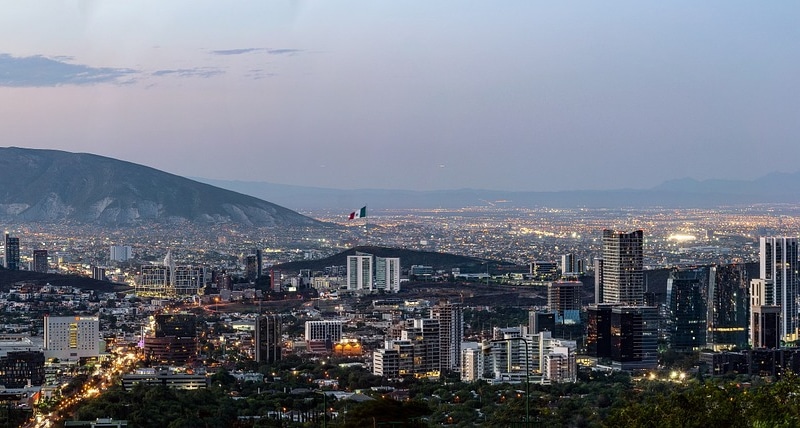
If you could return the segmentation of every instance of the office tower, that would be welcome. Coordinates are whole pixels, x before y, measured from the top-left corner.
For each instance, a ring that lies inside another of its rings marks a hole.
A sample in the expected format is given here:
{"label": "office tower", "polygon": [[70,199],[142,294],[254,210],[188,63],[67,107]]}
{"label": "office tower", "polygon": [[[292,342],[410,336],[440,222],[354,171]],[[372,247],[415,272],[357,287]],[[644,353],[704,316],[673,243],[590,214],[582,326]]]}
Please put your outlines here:
{"label": "office tower", "polygon": [[603,258],[596,258],[594,261],[595,285],[595,298],[594,303],[597,304],[603,303]]}
{"label": "office tower", "polygon": [[254,334],[255,361],[259,363],[273,363],[280,360],[282,356],[282,324],[280,315],[259,315],[256,319],[256,324]]}
{"label": "office tower", "polygon": [[464,332],[463,309],[459,303],[440,302],[431,309],[431,318],[439,321],[440,341],[440,359],[442,371],[460,371],[461,347]]}
{"label": "office tower", "polygon": [[577,258],[575,254],[570,253],[561,256],[562,261],[561,266],[562,276],[565,277],[577,276],[584,272],[583,264],[583,260]]}
{"label": "office tower", "polygon": [[794,341],[798,339],[798,329],[800,325],[798,298],[800,298],[798,283],[798,271],[800,267],[798,260],[798,245],[797,238],[791,237],[761,237],[759,241],[760,245],[760,278],[766,281],[765,285],[768,289],[765,294],[767,301],[763,304],[781,307],[780,320],[780,339],[784,341]]}
{"label": "office tower", "polygon": [[254,252],[255,252],[256,260],[256,278],[259,278],[263,276],[263,254],[261,249],[255,249]]}
{"label": "office tower", "polygon": [[110,255],[109,257],[110,261],[123,262],[127,261],[132,258],[132,248],[129,246],[124,246],[110,245]]}
{"label": "office tower", "polygon": [[196,315],[183,313],[181,314],[160,314],[155,316],[155,326],[153,335],[145,338],[144,343],[144,349],[146,357],[157,362],[182,365],[191,361],[196,355],[198,346],[197,342]]}
{"label": "office tower", "polygon": [[29,383],[33,386],[42,386],[45,382],[45,371],[44,369],[45,357],[43,352],[33,351],[13,351],[0,358],[0,384],[9,389],[25,388]]}
{"label": "office tower", "polygon": [[671,270],[667,283],[667,302],[669,310],[668,329],[670,347],[675,350],[689,352],[703,348],[706,344],[707,310],[705,299],[705,282],[708,275],[706,267],[688,270]]}
{"label": "office tower", "polygon": [[710,348],[716,351],[737,347],[742,349],[748,342],[748,331],[750,310],[747,272],[744,264],[731,264],[729,265],[712,266],[709,273],[708,302],[708,334],[707,341]]}
{"label": "office tower", "polygon": [[94,266],[93,268],[92,266],[92,278],[96,280],[105,281],[106,279],[106,269],[101,267]]}
{"label": "office tower", "polygon": [[323,320],[319,320],[315,321],[305,321],[305,341],[328,341],[332,343],[336,343],[340,341],[342,337],[343,321]]}
{"label": "office tower", "polygon": [[280,270],[274,269],[270,269],[270,281],[271,283],[270,288],[272,292],[282,292],[282,275]]}
{"label": "office tower", "polygon": [[652,369],[657,367],[658,313],[656,307],[638,306],[613,306],[611,313],[611,328],[612,366],[620,370]]}
{"label": "office tower", "polygon": [[378,290],[383,290],[387,292],[396,293],[400,291],[400,258],[388,258],[376,257],[375,262],[375,288]]}
{"label": "office tower", "polygon": [[781,329],[782,325],[781,320],[782,310],[781,306],[772,304],[775,300],[773,284],[769,281],[762,278],[751,280],[750,303],[751,301],[750,343],[753,348],[776,348],[780,347],[781,337]]}
{"label": "office tower", "polygon": [[632,305],[643,305],[644,282],[643,277],[643,232],[639,230],[629,233],[603,230],[603,271],[602,275],[603,303],[616,303]]}
{"label": "office tower", "polygon": [[554,313],[556,324],[580,324],[580,313],[582,306],[582,301],[581,297],[583,284],[579,281],[558,281],[547,284],[548,310]]}
{"label": "office tower", "polygon": [[543,281],[555,280],[558,276],[558,263],[551,261],[535,261],[530,263],[530,273],[535,279]]}
{"label": "office tower", "polygon": [[[401,335],[401,340],[410,341],[413,352],[413,369],[415,373],[422,374],[437,374],[444,370],[449,370],[442,362],[443,355],[449,357],[451,353],[442,351],[442,335],[440,321],[439,319],[414,319],[411,325],[402,330]],[[460,342],[459,341],[458,348],[460,350]],[[460,351],[458,357],[460,360]]]}
{"label": "office tower", "polygon": [[245,257],[245,278],[250,281],[255,281],[258,277],[258,273],[259,269],[258,265],[257,256],[254,254],[250,254]]}
{"label": "office tower", "polygon": [[20,257],[19,248],[19,238],[15,237],[11,237],[7,231],[5,234],[4,249],[5,249],[4,258],[4,267],[8,270],[19,270],[19,261]]}
{"label": "office tower", "polygon": [[606,358],[611,358],[612,354],[611,323],[613,304],[597,304],[589,307],[587,311],[587,328],[586,343],[588,355],[601,359]]}
{"label": "office tower", "polygon": [[365,290],[371,292],[373,289],[373,256],[368,254],[358,253],[359,254],[347,257],[347,289],[351,291],[358,291]]}
{"label": "office tower", "polygon": [[545,331],[553,332],[555,329],[556,321],[554,312],[549,311],[529,311],[529,322],[528,324],[529,334],[536,334]]}
{"label": "office tower", "polygon": [[48,259],[48,250],[33,250],[33,260],[32,271],[42,273],[47,273],[49,268]]}
{"label": "office tower", "polygon": [[63,360],[77,361],[82,358],[99,356],[103,350],[100,345],[101,341],[99,330],[99,318],[95,316],[65,316],[57,317],[44,315],[44,340],[43,349],[47,358],[56,358]]}

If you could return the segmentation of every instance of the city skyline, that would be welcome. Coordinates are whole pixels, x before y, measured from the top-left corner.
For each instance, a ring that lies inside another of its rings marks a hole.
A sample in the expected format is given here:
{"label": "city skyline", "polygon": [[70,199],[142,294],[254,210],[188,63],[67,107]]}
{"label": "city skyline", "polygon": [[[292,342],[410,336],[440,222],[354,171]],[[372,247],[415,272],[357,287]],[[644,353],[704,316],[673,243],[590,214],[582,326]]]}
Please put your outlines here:
{"label": "city skyline", "polygon": [[800,147],[793,143],[800,130],[794,118],[800,108],[792,80],[800,66],[792,48],[800,30],[794,23],[800,9],[795,4],[677,3],[656,6],[631,2],[612,5],[515,2],[502,4],[355,2],[340,3],[246,2],[232,6],[208,2],[145,2],[137,5],[84,1],[75,3],[5,4],[0,33],[8,42],[0,51],[0,91],[7,101],[0,123],[6,131],[6,145],[92,153],[134,162],[184,176],[338,188],[380,188],[422,190],[470,188],[541,191],[651,187],[670,179],[752,179],[771,171],[795,172]]}

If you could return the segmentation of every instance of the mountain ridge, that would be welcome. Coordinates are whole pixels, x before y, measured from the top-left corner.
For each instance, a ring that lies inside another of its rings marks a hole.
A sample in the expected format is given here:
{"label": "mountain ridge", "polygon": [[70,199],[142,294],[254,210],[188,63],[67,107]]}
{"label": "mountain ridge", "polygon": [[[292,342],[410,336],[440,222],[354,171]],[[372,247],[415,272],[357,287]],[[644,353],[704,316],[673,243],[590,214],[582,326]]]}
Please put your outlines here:
{"label": "mountain ridge", "polygon": [[110,226],[129,225],[153,222],[176,222],[187,221],[205,224],[233,223],[250,226],[321,226],[323,223],[273,203],[251,196],[196,181],[150,167],[99,155],[52,150],[3,147],[0,151],[0,220],[43,221],[59,221],[66,220]]}

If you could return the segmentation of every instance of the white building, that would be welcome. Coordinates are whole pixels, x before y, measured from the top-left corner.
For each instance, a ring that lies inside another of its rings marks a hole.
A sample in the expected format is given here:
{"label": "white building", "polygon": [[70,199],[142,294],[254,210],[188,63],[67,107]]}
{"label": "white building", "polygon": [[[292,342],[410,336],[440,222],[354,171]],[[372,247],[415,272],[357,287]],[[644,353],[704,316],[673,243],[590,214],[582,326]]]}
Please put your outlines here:
{"label": "white building", "polygon": [[305,341],[329,340],[333,343],[337,343],[341,341],[342,335],[343,322],[335,320],[328,320],[324,321],[321,320],[317,321],[305,321]]}
{"label": "white building", "polygon": [[86,357],[98,357],[104,350],[99,331],[99,318],[95,316],[68,316],[58,317],[44,316],[44,350],[45,358],[57,358],[61,360],[76,360]]}
{"label": "white building", "polygon": [[396,293],[400,291],[400,258],[387,258],[377,257],[375,261],[375,288],[378,290],[383,290],[387,292]]}
{"label": "white building", "polygon": [[[497,338],[486,344],[480,355],[475,351],[462,350],[462,361],[472,358],[484,358],[482,363],[484,368],[480,373],[488,372],[491,380],[505,382],[522,382],[528,379],[537,382],[575,382],[577,378],[577,363],[576,359],[577,345],[575,341],[553,338],[550,331],[544,331],[537,334],[524,334],[520,335],[515,332],[504,333],[502,338]],[[479,363],[474,363],[471,370],[475,371]],[[464,356],[465,351],[471,353],[470,357]]]}
{"label": "white building", "polygon": [[373,291],[373,256],[368,254],[358,254],[356,255],[347,257],[347,289],[351,291]]}
{"label": "white building", "polygon": [[461,348],[462,346],[461,380],[465,382],[473,382],[482,379],[484,368],[484,357],[480,343],[476,342],[463,342]]}

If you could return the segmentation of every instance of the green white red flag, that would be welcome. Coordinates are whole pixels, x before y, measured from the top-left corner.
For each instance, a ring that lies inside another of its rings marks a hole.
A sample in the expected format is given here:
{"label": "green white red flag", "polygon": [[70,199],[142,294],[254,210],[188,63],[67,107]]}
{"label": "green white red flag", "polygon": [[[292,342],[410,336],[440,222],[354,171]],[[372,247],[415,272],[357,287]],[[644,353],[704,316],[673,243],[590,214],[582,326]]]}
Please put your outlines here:
{"label": "green white red flag", "polygon": [[363,218],[367,216],[366,210],[367,206],[365,206],[361,208],[360,209],[350,213],[348,219],[353,220],[351,219],[359,218]]}

